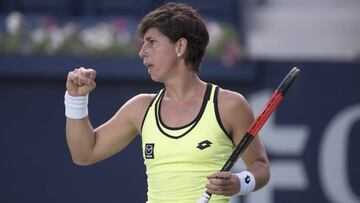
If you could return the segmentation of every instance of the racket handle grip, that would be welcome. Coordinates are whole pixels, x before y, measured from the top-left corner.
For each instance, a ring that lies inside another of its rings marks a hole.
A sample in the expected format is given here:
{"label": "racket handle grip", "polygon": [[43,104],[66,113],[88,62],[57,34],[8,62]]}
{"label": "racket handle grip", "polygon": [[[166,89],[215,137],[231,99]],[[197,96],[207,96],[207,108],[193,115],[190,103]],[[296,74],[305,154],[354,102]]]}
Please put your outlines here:
{"label": "racket handle grip", "polygon": [[204,193],[203,192],[199,198],[196,203],[208,203],[211,197],[211,195],[209,193],[205,192]]}

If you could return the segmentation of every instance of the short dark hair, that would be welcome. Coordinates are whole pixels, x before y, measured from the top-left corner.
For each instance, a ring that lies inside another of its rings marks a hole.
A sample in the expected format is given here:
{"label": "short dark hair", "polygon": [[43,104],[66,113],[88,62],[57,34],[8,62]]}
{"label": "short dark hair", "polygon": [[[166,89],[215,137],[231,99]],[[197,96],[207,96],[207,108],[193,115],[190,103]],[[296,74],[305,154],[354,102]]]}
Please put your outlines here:
{"label": "short dark hair", "polygon": [[185,55],[185,62],[187,65],[191,64],[191,69],[196,72],[199,71],[201,62],[205,52],[207,45],[209,41],[209,35],[206,26],[198,12],[193,8],[185,4],[179,3],[175,3],[171,2],[163,5],[147,14],[142,20],[138,26],[140,37],[143,38],[146,32],[151,28],[156,28],[163,34],[169,38],[171,42],[175,43],[181,38],[187,39],[187,49]]}

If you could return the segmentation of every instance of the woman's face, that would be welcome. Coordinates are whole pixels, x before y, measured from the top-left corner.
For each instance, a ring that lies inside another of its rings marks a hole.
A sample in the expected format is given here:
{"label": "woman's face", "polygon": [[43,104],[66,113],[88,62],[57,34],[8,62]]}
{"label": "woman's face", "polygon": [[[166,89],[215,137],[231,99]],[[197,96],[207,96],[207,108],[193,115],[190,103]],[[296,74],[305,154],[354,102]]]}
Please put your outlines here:
{"label": "woman's face", "polygon": [[175,71],[179,60],[177,56],[176,49],[176,43],[172,43],[169,38],[164,35],[155,28],[151,28],[144,34],[143,43],[139,55],[143,60],[143,62],[149,73],[152,79],[153,80],[159,82],[164,82],[171,77],[176,75]]}

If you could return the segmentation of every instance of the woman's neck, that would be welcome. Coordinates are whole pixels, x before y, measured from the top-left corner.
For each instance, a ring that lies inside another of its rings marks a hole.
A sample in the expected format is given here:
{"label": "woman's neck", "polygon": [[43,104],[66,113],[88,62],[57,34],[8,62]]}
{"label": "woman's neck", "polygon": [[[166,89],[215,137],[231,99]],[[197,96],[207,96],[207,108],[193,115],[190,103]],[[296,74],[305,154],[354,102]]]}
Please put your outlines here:
{"label": "woman's neck", "polygon": [[189,98],[192,98],[197,95],[202,95],[201,92],[203,92],[206,87],[206,83],[200,80],[196,73],[191,73],[193,74],[190,74],[185,77],[178,77],[172,80],[165,83],[164,84],[164,85],[166,89],[165,97],[167,97],[174,100],[183,101]]}

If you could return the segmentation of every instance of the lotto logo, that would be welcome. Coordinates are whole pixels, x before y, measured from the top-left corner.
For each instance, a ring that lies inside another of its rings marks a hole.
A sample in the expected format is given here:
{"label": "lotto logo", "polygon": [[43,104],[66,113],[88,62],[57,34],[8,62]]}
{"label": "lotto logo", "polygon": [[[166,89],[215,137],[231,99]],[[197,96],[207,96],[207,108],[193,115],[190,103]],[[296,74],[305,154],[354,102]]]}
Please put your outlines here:
{"label": "lotto logo", "polygon": [[251,179],[250,180],[250,176],[246,176],[245,181],[246,184],[249,184]]}
{"label": "lotto logo", "polygon": [[212,143],[210,141],[206,140],[203,141],[199,143],[198,144],[197,148],[201,150],[205,149],[212,146],[211,145]]}

